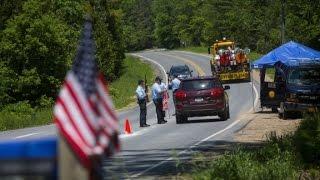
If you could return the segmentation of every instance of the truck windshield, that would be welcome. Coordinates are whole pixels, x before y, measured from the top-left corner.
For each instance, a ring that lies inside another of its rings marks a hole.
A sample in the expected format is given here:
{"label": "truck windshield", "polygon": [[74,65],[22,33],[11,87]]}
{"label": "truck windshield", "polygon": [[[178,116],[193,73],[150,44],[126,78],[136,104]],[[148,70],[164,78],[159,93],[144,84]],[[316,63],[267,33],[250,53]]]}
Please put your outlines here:
{"label": "truck windshield", "polygon": [[309,68],[307,69],[295,69],[290,72],[288,78],[288,82],[289,84],[300,85],[312,85],[319,84],[320,82],[320,68],[314,68],[314,69]]}

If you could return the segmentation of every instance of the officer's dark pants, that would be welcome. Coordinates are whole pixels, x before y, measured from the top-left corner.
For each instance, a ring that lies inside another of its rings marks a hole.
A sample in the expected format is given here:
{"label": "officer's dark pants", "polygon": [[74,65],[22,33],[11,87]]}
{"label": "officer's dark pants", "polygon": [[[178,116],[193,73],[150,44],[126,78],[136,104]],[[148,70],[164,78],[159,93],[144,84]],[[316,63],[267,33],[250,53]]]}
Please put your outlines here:
{"label": "officer's dark pants", "polygon": [[158,98],[160,99],[154,99],[153,101],[155,105],[156,109],[157,119],[158,123],[160,123],[164,121],[163,113],[162,108],[163,110],[162,103],[162,98]]}
{"label": "officer's dark pants", "polygon": [[146,100],[139,100],[140,114],[140,126],[142,126],[146,124],[146,115],[147,113]]}

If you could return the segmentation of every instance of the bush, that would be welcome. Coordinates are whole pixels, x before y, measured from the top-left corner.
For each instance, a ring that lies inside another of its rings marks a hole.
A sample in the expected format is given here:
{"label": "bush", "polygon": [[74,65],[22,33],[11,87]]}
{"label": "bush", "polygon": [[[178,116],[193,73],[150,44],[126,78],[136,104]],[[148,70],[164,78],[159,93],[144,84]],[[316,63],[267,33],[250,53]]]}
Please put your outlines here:
{"label": "bush", "polygon": [[295,167],[294,166],[294,157],[292,153],[288,151],[282,151],[276,143],[272,145],[268,145],[260,150],[251,152],[245,150],[240,148],[213,161],[205,171],[201,171],[194,174],[194,179],[241,179],[245,180],[250,179],[292,179],[297,176]]}
{"label": "bush", "polygon": [[318,114],[307,115],[301,123],[294,135],[294,142],[297,149],[299,155],[305,164],[310,165],[320,165],[320,113],[316,113]]}
{"label": "bush", "polygon": [[10,104],[4,107],[0,112],[0,131],[2,131],[27,127],[38,125],[42,125],[51,123],[52,121],[52,108],[33,109],[29,103],[25,101],[24,102],[20,102],[15,104]]}

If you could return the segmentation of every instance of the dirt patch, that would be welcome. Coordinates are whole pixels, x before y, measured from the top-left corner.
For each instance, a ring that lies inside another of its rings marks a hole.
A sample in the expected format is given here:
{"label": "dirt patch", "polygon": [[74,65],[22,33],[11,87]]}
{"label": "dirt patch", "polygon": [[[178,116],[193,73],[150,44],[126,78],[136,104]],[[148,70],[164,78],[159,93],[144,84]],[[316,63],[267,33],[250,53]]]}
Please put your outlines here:
{"label": "dirt patch", "polygon": [[269,134],[273,132],[274,132],[279,136],[289,133],[291,133],[295,131],[301,121],[301,119],[297,119],[283,120],[279,118],[277,113],[271,113],[271,110],[266,110],[264,111],[251,114],[247,114],[249,120],[250,119],[243,128],[234,134],[234,141],[239,142],[262,142],[266,140],[267,140],[268,133]]}

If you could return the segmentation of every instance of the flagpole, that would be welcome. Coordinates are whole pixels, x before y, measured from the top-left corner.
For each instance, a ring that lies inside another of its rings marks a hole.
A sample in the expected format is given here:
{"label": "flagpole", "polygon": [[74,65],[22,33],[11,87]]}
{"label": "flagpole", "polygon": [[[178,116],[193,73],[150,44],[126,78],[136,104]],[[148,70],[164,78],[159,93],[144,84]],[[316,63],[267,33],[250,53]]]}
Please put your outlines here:
{"label": "flagpole", "polygon": [[253,85],[254,87],[253,83],[254,83],[253,75],[253,71],[251,61],[250,64],[250,72],[251,86],[252,100],[252,106],[254,113],[255,111],[255,107],[254,98],[255,100],[254,96],[254,92],[253,87],[254,89]]}

